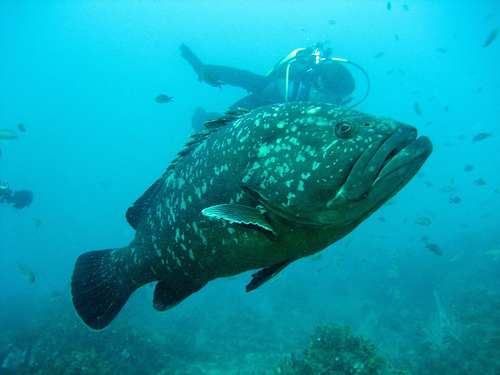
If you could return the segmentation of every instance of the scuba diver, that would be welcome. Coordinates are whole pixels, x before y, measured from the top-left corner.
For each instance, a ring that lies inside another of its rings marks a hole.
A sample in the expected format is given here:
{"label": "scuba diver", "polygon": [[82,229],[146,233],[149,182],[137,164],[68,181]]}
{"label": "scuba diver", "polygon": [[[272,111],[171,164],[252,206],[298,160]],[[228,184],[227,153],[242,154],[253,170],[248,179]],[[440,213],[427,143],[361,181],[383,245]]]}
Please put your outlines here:
{"label": "scuba diver", "polygon": [[[275,103],[294,101],[317,101],[352,107],[362,102],[368,94],[369,89],[369,80],[365,71],[358,65],[344,59],[329,57],[333,51],[329,48],[324,50],[323,45],[319,43],[311,48],[298,48],[279,62],[265,75],[256,74],[249,71],[230,67],[204,64],[184,43],[180,47],[182,57],[188,61],[195,71],[200,82],[204,81],[210,85],[216,87],[226,84],[246,89],[250,94],[233,104],[229,110],[240,108],[252,109],[262,106]],[[368,87],[364,96],[355,105],[349,105],[354,98],[353,94],[356,87],[354,78],[344,64],[350,64],[358,68],[366,76]],[[193,127],[199,131],[199,124],[193,120]]]}
{"label": "scuba diver", "polygon": [[9,188],[9,183],[5,180],[0,180],[0,203],[11,203],[15,209],[21,209],[31,204],[33,200],[33,194],[31,191],[25,190],[14,191]]}

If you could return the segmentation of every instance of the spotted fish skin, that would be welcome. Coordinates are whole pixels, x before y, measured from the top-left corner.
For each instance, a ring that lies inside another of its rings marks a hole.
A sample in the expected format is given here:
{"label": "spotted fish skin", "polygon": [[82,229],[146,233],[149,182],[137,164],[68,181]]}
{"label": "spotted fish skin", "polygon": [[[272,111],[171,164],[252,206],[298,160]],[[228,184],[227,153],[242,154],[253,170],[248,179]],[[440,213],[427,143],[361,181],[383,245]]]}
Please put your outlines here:
{"label": "spotted fish skin", "polygon": [[426,137],[416,138],[415,128],[387,118],[371,116],[357,111],[322,103],[294,102],[262,107],[240,116],[217,129],[203,132],[196,137],[188,151],[184,152],[127,212],[127,218],[136,231],[136,236],[128,247],[84,253],[77,260],[72,279],[73,303],[82,320],[92,329],[102,329],[112,321],[135,289],[150,282],[158,281],[154,296],[154,307],[160,311],[170,309],[214,279],[238,274],[251,269],[264,269],[255,275],[247,290],[256,288],[294,260],[317,253],[346,235],[395,194],[415,175],[432,151],[432,145]]}

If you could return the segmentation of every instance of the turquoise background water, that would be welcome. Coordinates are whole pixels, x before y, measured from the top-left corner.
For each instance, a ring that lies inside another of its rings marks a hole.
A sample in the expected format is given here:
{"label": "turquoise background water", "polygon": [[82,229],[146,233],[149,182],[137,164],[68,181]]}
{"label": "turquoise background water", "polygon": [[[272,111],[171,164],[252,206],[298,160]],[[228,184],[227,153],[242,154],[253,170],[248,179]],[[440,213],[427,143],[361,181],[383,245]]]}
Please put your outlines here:
{"label": "turquoise background water", "polygon": [[[56,359],[64,357],[75,369],[84,367],[82,358],[97,349],[108,357],[96,356],[93,368],[112,361],[127,365],[126,369],[110,365],[106,372],[159,373],[167,368],[185,373],[271,373],[283,354],[303,350],[315,325],[326,323],[351,326],[356,334],[372,339],[382,356],[413,373],[465,373],[465,368],[483,368],[484,374],[497,374],[500,360],[494,349],[500,337],[498,310],[500,306],[500,141],[499,40],[483,49],[488,34],[500,25],[500,5],[495,1],[392,1],[388,11],[386,1],[344,1],[1,1],[0,6],[0,129],[15,129],[20,122],[28,129],[13,141],[1,141],[0,178],[7,179],[13,190],[28,189],[34,192],[33,205],[19,211],[6,204],[0,205],[0,361],[27,353],[17,368],[4,366],[0,373],[55,373]],[[186,43],[206,63],[232,66],[264,74],[293,49],[311,46],[318,41],[333,49],[333,56],[348,59],[362,66],[371,78],[372,92],[357,109],[372,114],[390,117],[413,125],[433,140],[435,150],[419,174],[395,198],[344,239],[323,252],[322,261],[301,260],[291,265],[280,276],[250,295],[243,291],[251,273],[213,282],[171,311],[160,314],[151,308],[152,288],[145,287],[136,292],[109,329],[100,333],[90,332],[77,318],[70,301],[69,281],[76,256],[87,251],[125,246],[134,236],[124,217],[125,211],[163,172],[192,131],[190,120],[196,106],[210,111],[222,111],[247,93],[235,87],[214,88],[198,82],[192,68],[180,57],[179,44]],[[36,281],[30,284],[17,267],[17,262],[32,268]],[[424,246],[422,235],[441,248],[443,256],[435,255]],[[158,104],[153,100],[160,93],[174,96],[174,103]],[[492,132],[492,137],[472,143],[475,134]],[[430,225],[415,224],[422,217],[430,218]],[[418,102],[423,114],[415,113],[414,102]],[[461,198],[461,203],[449,203],[454,196]],[[473,171],[464,171],[465,165],[474,165]]]}

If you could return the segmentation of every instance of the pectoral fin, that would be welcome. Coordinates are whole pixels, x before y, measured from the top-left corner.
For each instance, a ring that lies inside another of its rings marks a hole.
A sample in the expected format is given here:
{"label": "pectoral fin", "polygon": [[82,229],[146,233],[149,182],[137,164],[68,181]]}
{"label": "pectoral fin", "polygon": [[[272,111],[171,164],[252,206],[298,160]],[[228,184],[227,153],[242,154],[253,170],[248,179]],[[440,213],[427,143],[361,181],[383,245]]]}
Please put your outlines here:
{"label": "pectoral fin", "polygon": [[283,262],[267,268],[265,268],[252,275],[252,279],[250,283],[246,287],[246,291],[249,292],[256,289],[269,280],[281,272],[286,266],[290,264],[293,260],[288,260]]}
{"label": "pectoral fin", "polygon": [[234,223],[252,226],[256,226],[270,232],[274,235],[276,235],[276,233],[269,222],[263,214],[261,210],[249,206],[233,204],[222,204],[220,205],[212,206],[202,210],[202,214],[208,217],[212,217],[225,220],[231,223]]}

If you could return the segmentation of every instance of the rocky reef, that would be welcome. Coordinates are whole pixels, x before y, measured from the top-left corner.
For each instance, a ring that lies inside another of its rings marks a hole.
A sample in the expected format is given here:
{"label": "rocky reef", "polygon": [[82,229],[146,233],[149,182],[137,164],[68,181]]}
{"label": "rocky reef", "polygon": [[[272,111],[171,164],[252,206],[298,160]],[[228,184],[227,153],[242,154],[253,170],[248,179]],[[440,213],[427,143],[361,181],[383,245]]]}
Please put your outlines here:
{"label": "rocky reef", "polygon": [[340,327],[328,324],[315,327],[314,333],[310,338],[308,348],[304,351],[302,359],[298,359],[296,355],[292,356],[279,365],[276,374],[283,375],[349,375],[353,374],[362,375],[377,375],[388,374],[386,361],[377,355],[375,346],[369,340],[353,335],[350,328],[346,326]]}

